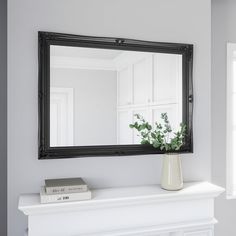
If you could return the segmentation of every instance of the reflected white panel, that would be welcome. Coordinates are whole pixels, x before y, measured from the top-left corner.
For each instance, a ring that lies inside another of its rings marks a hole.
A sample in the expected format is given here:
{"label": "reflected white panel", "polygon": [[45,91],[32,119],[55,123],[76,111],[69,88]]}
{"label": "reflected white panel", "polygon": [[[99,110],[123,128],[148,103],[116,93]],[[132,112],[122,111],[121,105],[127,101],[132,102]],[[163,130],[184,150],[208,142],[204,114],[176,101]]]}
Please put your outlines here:
{"label": "reflected white panel", "polygon": [[133,90],[134,104],[140,104],[140,105],[149,103],[151,102],[152,74],[152,56],[147,56],[135,63],[134,62],[133,69]]}
{"label": "reflected white panel", "polygon": [[235,198],[236,196],[236,56],[235,58],[236,52],[236,44],[227,43],[227,48],[227,129],[226,144],[227,168],[226,172],[227,176],[227,196],[230,198]]}
{"label": "reflected white panel", "polygon": [[235,110],[236,104],[236,92],[234,93],[232,93],[232,107],[231,105],[232,113],[232,125],[235,126],[236,126],[236,108]]}
{"label": "reflected white panel", "polygon": [[132,98],[132,67],[127,67],[118,72],[118,103],[120,106],[129,105],[131,104],[133,99]]}
{"label": "reflected white panel", "polygon": [[56,100],[51,100],[50,109],[50,121],[51,119],[50,126],[50,146],[60,146],[60,129],[61,129],[58,121],[60,116],[60,111],[59,105]]}
{"label": "reflected white panel", "polygon": [[232,130],[232,166],[234,171],[232,173],[233,177],[232,175],[233,179],[232,177],[232,183],[235,189],[236,189],[236,170],[235,172],[236,168],[236,128],[235,126]]}
{"label": "reflected white panel", "polygon": [[73,113],[74,109],[73,104],[73,89],[71,88],[54,88],[54,87],[50,89],[50,146],[73,146],[74,142],[73,132],[74,128],[73,121]]}
{"label": "reflected white panel", "polygon": [[130,128],[126,128],[132,123],[132,113],[128,110],[122,110],[118,112],[118,144],[131,144],[133,143],[132,136],[132,130]]}
{"label": "reflected white panel", "polygon": [[169,54],[163,54],[159,53],[154,55],[154,88],[153,86],[154,92],[154,100],[155,102],[160,104],[167,103],[177,103],[182,97],[182,57],[181,55]]}
{"label": "reflected white panel", "polygon": [[[235,57],[232,63],[233,63],[233,69],[232,67],[234,77],[236,74],[236,55]],[[234,79],[232,80],[233,92],[235,92],[236,94],[236,79]]]}

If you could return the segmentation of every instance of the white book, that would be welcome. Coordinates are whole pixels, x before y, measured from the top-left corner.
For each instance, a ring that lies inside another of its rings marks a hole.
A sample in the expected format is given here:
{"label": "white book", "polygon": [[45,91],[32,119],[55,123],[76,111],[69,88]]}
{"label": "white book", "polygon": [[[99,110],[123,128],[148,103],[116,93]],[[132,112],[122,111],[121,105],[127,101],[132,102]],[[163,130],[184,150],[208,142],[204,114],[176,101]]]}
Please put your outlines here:
{"label": "white book", "polygon": [[52,194],[47,194],[45,190],[45,186],[44,186],[42,187],[41,188],[40,195],[40,199],[41,203],[49,203],[66,202],[75,201],[90,200],[92,197],[91,191],[89,190],[85,192],[74,193],[70,193]]}
{"label": "white book", "polygon": [[84,192],[88,190],[87,184],[86,184],[82,178],[65,178],[63,179],[46,179],[45,182],[45,189],[47,194],[54,194],[67,193],[71,193]]}

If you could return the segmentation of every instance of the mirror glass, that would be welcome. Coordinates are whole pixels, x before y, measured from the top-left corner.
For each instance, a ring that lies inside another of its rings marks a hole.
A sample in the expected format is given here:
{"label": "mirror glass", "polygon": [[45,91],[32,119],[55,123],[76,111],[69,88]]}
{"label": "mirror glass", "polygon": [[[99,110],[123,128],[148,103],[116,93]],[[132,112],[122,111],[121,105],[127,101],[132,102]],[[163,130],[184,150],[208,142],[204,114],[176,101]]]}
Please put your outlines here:
{"label": "mirror glass", "polygon": [[145,52],[77,47],[50,45],[50,147],[69,146],[85,146],[135,144],[140,144],[140,139],[135,130],[130,128],[129,124],[133,123],[136,119],[133,115],[140,114],[153,125],[156,121],[160,122],[161,113],[166,112],[174,130],[182,121],[182,54],[174,54]]}

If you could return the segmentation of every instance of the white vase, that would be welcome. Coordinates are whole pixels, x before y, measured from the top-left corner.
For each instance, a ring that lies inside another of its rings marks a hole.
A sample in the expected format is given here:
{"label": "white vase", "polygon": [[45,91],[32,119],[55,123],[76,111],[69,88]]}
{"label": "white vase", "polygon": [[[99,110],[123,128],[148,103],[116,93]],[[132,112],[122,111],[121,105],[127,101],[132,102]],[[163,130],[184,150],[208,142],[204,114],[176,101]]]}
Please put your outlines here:
{"label": "white vase", "polygon": [[170,190],[172,191],[179,190],[183,188],[183,180],[182,171],[181,160],[179,154],[176,154],[170,153],[164,155],[162,170],[161,183],[161,187],[166,190]]}

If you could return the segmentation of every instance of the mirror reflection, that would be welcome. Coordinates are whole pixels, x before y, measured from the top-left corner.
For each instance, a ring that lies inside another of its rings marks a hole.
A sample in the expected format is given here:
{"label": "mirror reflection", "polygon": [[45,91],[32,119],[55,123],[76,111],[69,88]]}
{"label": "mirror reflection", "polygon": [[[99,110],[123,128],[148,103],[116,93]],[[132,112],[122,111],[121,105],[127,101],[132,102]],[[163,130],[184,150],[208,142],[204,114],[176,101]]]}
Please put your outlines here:
{"label": "mirror reflection", "polygon": [[135,130],[128,126],[135,121],[135,114],[141,114],[151,125],[160,120],[161,113],[167,113],[171,124],[174,130],[182,121],[182,55],[178,54],[171,54],[117,50],[62,46],[50,45],[50,147],[65,146],[87,146],[106,145],[139,144],[140,139]]}

